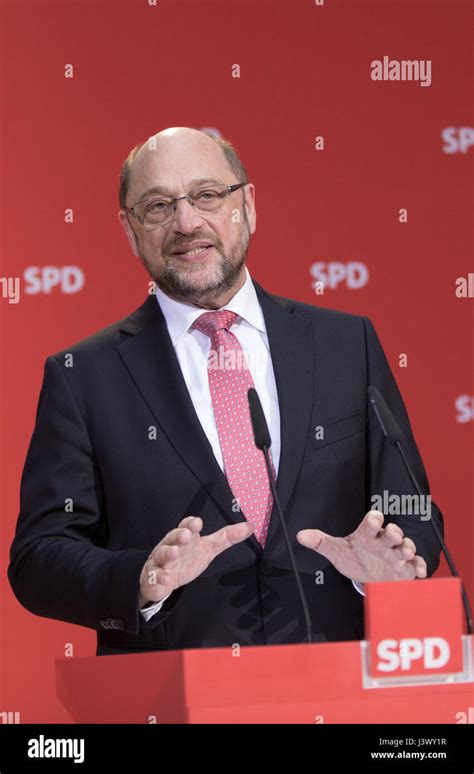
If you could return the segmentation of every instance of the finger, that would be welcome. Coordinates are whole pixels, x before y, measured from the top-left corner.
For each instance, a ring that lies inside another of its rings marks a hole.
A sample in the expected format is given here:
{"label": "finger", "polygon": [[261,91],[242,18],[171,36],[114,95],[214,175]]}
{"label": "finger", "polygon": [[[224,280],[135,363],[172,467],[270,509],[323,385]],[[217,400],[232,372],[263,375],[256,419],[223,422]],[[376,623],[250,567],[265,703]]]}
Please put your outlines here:
{"label": "finger", "polygon": [[379,538],[381,545],[386,548],[392,548],[396,546],[400,546],[403,542],[404,538],[403,532],[399,526],[390,522],[384,529],[381,534]]}
{"label": "finger", "polygon": [[170,546],[173,545],[183,545],[189,543],[193,538],[196,533],[192,531],[187,527],[183,528],[179,527],[170,531],[160,542],[157,546],[166,545]]}
{"label": "finger", "polygon": [[416,577],[421,578],[427,578],[427,568],[426,561],[420,556],[416,556],[414,560],[413,559],[413,564],[415,568]]}
{"label": "finger", "polygon": [[322,531],[315,529],[305,529],[297,532],[296,537],[297,541],[302,545],[313,550],[317,551],[321,543],[323,534]]}
{"label": "finger", "polygon": [[399,575],[401,579],[406,579],[413,580],[416,576],[416,571],[413,561],[409,562],[405,562],[401,563],[399,570]]}
{"label": "finger", "polygon": [[404,538],[401,544],[393,548],[393,551],[397,553],[400,560],[410,561],[414,559],[416,555],[416,547],[414,542],[409,538]]}
{"label": "finger", "polygon": [[[171,561],[175,561],[179,556],[179,549],[189,545],[195,537],[195,533],[191,532],[189,528],[176,528],[168,533],[155,547],[151,553],[149,559],[152,565],[158,566],[162,563],[166,563]],[[177,547],[178,553],[166,551],[166,548]]]}
{"label": "finger", "polygon": [[187,528],[194,532],[200,532],[203,526],[203,522],[200,517],[192,516],[187,516],[179,523],[178,528]]}
{"label": "finger", "polygon": [[372,510],[366,514],[356,530],[360,535],[361,537],[370,538],[376,537],[379,533],[383,526],[384,520],[384,516],[380,511]]}
{"label": "finger", "polygon": [[165,567],[166,565],[175,561],[179,558],[182,550],[182,545],[175,544],[171,545],[161,543],[154,550],[151,557],[151,561],[154,566]]}
{"label": "finger", "polygon": [[336,538],[318,529],[307,529],[299,531],[296,535],[298,542],[302,545],[315,551],[329,560],[333,563],[340,553],[339,548],[342,541],[346,540],[343,538]]}
{"label": "finger", "polygon": [[224,527],[209,535],[203,537],[202,540],[210,549],[213,556],[214,557],[233,545],[243,541],[250,537],[254,530],[252,525],[246,521]]}

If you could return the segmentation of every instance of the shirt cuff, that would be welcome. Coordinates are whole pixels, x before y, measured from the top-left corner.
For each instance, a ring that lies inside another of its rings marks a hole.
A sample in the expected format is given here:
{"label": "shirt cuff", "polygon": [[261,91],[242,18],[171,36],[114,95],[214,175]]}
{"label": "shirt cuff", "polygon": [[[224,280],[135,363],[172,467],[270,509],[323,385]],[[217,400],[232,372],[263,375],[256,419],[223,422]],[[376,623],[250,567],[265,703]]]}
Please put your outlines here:
{"label": "shirt cuff", "polygon": [[352,581],[354,588],[363,596],[365,596],[364,585],[365,584],[356,581]]}
{"label": "shirt cuff", "polygon": [[148,621],[154,615],[159,612],[162,606],[166,600],[170,595],[169,593],[165,598],[147,607],[141,608],[140,611],[145,620]]}

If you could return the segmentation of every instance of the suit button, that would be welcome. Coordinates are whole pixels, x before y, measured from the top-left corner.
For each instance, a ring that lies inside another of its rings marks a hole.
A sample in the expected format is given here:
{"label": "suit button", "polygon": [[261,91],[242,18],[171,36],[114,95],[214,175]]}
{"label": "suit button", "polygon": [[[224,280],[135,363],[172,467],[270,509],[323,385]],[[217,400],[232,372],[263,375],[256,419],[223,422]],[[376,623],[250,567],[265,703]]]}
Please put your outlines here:
{"label": "suit button", "polygon": [[272,574],[273,570],[273,566],[271,562],[269,561],[263,561],[261,569],[264,575],[268,575]]}

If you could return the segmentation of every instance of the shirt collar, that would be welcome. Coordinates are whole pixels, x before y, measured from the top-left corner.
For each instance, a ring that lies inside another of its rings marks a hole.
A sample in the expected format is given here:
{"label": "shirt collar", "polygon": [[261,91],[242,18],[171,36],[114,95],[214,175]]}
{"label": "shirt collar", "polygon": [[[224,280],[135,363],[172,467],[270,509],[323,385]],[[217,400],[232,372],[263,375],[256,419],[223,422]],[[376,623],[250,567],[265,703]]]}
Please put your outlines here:
{"label": "shirt collar", "polygon": [[[155,291],[157,300],[165,318],[169,333],[174,347],[178,344],[179,340],[185,335],[194,321],[205,312],[202,308],[187,304],[172,298],[166,294],[157,286]],[[222,309],[233,311],[241,317],[243,321],[261,332],[265,333],[266,329],[262,312],[252,280],[247,268],[245,266],[246,279],[243,285],[233,297]]]}

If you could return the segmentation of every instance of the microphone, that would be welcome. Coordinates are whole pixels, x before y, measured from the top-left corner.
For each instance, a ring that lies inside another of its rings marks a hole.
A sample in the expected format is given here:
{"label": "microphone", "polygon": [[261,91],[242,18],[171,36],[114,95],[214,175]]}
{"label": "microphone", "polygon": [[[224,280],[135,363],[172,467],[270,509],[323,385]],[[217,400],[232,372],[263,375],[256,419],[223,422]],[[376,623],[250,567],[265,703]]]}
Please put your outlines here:
{"label": "microphone", "polygon": [[278,514],[296,582],[301,603],[303,610],[306,628],[306,634],[308,643],[312,643],[311,622],[306,597],[303,589],[283,515],[279,498],[276,489],[276,485],[269,457],[268,450],[271,444],[271,440],[267,424],[258,394],[254,388],[250,388],[247,394],[255,444],[264,454],[270,486]]}
{"label": "microphone", "polygon": [[[373,386],[369,386],[368,390],[369,402],[373,407],[382,430],[387,442],[395,446],[401,457],[406,470],[413,484],[418,495],[423,496],[420,485],[409,463],[402,446],[402,442],[405,440],[402,432],[389,408],[378,390]],[[429,520],[434,531],[442,552],[445,557],[451,573],[455,578],[460,576],[441,533],[435,521],[430,518]],[[462,580],[461,582],[461,594],[466,618],[468,634],[472,634],[472,615],[469,601]]]}

